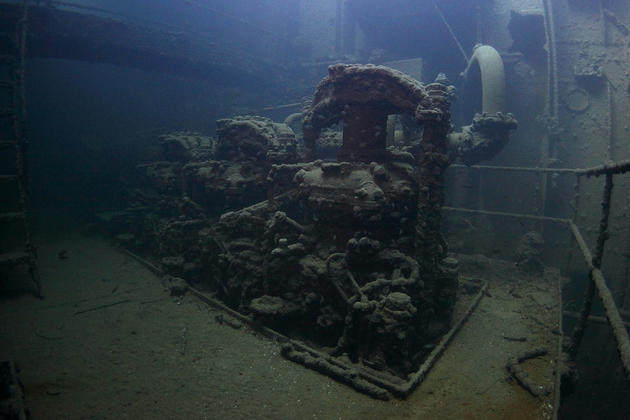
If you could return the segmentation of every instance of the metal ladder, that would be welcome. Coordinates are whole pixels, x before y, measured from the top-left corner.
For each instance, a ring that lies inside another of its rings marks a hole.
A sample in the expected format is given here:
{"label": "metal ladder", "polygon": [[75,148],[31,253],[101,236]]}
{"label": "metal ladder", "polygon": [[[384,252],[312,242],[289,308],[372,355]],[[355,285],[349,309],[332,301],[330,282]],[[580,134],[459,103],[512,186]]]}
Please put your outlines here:
{"label": "metal ladder", "polygon": [[26,110],[24,86],[24,72],[28,10],[28,0],[22,0],[21,4],[16,4],[14,13],[4,14],[0,18],[0,72],[0,155],[0,232],[4,232],[0,244],[0,270],[20,265],[27,265],[30,276],[36,287],[37,297],[42,297],[40,280],[36,262],[36,251],[31,241],[30,221],[28,209],[28,190],[25,158],[27,145],[26,120]]}

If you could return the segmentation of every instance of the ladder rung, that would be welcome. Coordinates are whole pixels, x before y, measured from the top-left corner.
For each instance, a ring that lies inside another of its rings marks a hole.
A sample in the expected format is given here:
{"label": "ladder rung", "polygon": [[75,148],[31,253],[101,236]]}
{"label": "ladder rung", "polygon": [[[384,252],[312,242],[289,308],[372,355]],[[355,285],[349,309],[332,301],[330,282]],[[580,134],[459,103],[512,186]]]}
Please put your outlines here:
{"label": "ladder rung", "polygon": [[18,61],[18,57],[14,55],[8,54],[0,54],[0,63],[14,63]]}
{"label": "ladder rung", "polygon": [[12,252],[0,254],[0,266],[11,266],[29,263],[30,257],[28,253],[24,252]]}
{"label": "ladder rung", "polygon": [[0,88],[10,89],[14,89],[16,86],[15,82],[5,81],[0,81]]}
{"label": "ladder rung", "polygon": [[0,108],[0,116],[6,116],[11,115],[15,113],[13,109],[11,108]]}
{"label": "ladder rung", "polygon": [[9,221],[19,220],[25,216],[24,212],[8,212],[4,213],[0,213],[0,221],[4,222]]}
{"label": "ladder rung", "polygon": [[0,182],[9,182],[14,181],[18,179],[18,176],[16,175],[0,175]]}

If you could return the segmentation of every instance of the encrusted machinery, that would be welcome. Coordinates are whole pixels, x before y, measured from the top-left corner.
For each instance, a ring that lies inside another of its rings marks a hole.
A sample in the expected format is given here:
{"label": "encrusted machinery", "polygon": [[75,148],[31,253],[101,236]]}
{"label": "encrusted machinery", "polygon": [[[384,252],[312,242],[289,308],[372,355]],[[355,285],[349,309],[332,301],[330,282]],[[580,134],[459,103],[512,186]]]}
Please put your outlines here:
{"label": "encrusted machinery", "polygon": [[[449,253],[441,234],[441,212],[445,168],[455,160],[471,163],[490,158],[501,149],[517,122],[509,115],[498,113],[478,115],[461,133],[452,133],[449,110],[453,88],[442,83],[423,84],[387,66],[335,65],[317,88],[310,106],[303,113],[304,156],[300,156],[290,127],[259,117],[238,117],[218,121],[218,140],[180,132],[160,138],[164,153],[158,166],[167,168],[169,188],[159,188],[159,199],[138,226],[133,239],[136,249],[152,249],[169,275],[183,278],[211,289],[215,298],[250,318],[256,324],[271,328],[292,341],[282,351],[289,358],[313,366],[380,398],[384,388],[400,396],[407,395],[424,374],[424,360],[435,360],[434,350],[445,345],[441,337],[450,329],[458,285],[458,262]],[[389,114],[403,115],[417,124],[421,139],[411,146],[387,145],[386,126]],[[343,122],[342,144],[335,162],[317,160],[317,146],[339,122]],[[339,374],[340,362],[389,378],[370,392],[349,370]],[[313,355],[295,343],[305,343],[327,361],[311,361]],[[148,171],[156,164],[142,166]],[[156,176],[158,186],[164,177]]]}
{"label": "encrusted machinery", "polygon": [[236,117],[217,121],[217,133],[218,137],[213,158],[188,164],[183,169],[184,193],[196,202],[208,208],[212,207],[217,211],[224,211],[231,208],[237,208],[263,200],[266,195],[267,174],[273,164],[298,162],[297,146],[294,133],[287,125],[273,122],[266,117]]}
{"label": "encrusted machinery", "polygon": [[[274,165],[269,173],[270,193],[267,203],[221,215],[216,232],[207,236],[206,247],[219,257],[209,262],[218,296],[224,301],[284,334],[327,349],[329,354],[402,378],[414,372],[442,334],[449,328],[457,287],[457,261],[449,256],[440,232],[444,170],[454,159],[475,160],[492,156],[500,147],[488,147],[489,143],[499,141],[504,144],[509,130],[517,124],[510,115],[479,115],[472,131],[491,135],[471,141],[472,135],[448,136],[451,128],[449,110],[452,88],[439,83],[425,85],[395,70],[380,66],[334,65],[316,90],[311,107],[305,112],[303,120],[304,145],[307,163]],[[386,147],[386,123],[389,114],[410,114],[422,129],[422,140],[417,154]],[[343,141],[336,163],[316,160],[316,145],[321,131],[343,120]],[[278,187],[289,192],[274,200]],[[483,131],[494,124],[494,131]]]}

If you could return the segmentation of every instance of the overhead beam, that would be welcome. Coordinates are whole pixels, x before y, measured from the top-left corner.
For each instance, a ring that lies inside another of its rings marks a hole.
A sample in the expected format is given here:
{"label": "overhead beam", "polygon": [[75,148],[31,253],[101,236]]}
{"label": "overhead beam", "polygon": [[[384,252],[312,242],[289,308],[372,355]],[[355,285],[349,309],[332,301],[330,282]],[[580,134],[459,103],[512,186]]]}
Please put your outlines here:
{"label": "overhead beam", "polygon": [[[52,8],[43,6],[31,5],[29,13],[28,57],[68,59],[97,63],[106,63],[149,71],[168,73],[175,75],[215,81],[221,83],[242,83],[248,81],[259,83],[263,87],[281,84],[284,67],[238,50],[225,48],[218,42],[196,38],[187,34],[96,15]],[[0,15],[9,16],[15,14],[16,4],[0,3]]]}

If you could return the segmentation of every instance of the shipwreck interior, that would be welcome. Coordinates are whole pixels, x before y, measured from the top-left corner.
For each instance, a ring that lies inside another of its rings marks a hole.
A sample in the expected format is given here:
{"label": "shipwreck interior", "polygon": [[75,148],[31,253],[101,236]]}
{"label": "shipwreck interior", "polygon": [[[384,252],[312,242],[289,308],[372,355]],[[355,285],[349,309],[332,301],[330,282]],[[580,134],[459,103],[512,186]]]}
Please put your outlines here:
{"label": "shipwreck interior", "polygon": [[[0,416],[110,417],[168,413],[174,418],[394,418],[630,418],[630,203],[630,3],[612,0],[335,0],[39,1],[0,1],[0,170],[0,298],[2,302]],[[83,343],[90,350],[78,356],[70,349]]]}

